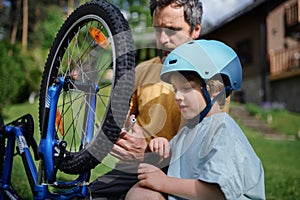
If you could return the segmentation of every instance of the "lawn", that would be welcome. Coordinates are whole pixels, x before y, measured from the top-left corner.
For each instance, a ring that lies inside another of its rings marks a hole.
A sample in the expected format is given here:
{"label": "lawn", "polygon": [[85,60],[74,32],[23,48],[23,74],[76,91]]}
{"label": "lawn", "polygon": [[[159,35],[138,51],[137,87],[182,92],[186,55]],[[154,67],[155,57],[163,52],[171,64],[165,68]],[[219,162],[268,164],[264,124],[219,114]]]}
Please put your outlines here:
{"label": "lawn", "polygon": [[[300,199],[300,140],[289,141],[281,140],[272,140],[264,138],[262,135],[252,130],[246,128],[242,126],[242,128],[256,152],[261,159],[265,170],[265,175],[266,195],[268,200],[293,200]],[[295,134],[295,130],[299,130],[299,114],[290,113],[286,111],[275,110],[274,112],[269,110],[269,114],[273,114],[273,121],[272,125],[276,128],[276,124],[280,122],[280,132],[288,134],[292,134],[291,131]],[[24,114],[29,113],[33,115],[35,122],[35,135],[37,139],[39,133],[38,129],[37,110],[38,104],[27,104],[15,105],[4,109],[4,120],[6,123],[23,115]],[[26,199],[32,199],[29,186],[26,179],[21,161],[18,157],[14,164],[14,168],[13,181],[15,189]],[[101,174],[110,169],[106,165],[97,167],[93,172],[92,179],[96,178],[98,174]],[[110,158],[106,162],[109,167],[110,165]],[[286,122],[282,123],[283,120],[278,120],[283,117]],[[257,110],[256,114],[265,110],[258,111]]]}
{"label": "lawn", "polygon": [[286,110],[280,109],[275,109],[265,108],[263,109],[253,104],[247,104],[246,106],[250,113],[251,114],[257,118],[261,119],[263,121],[268,124],[268,126],[277,130],[278,132],[283,133],[289,135],[295,135],[300,134],[300,113],[293,113]]}
{"label": "lawn", "polygon": [[265,179],[266,195],[268,200],[293,200],[300,199],[300,140],[290,141],[272,140],[266,139],[260,134],[252,131],[248,129],[243,128],[250,142],[253,146],[256,152],[262,161],[264,167],[265,173]]}

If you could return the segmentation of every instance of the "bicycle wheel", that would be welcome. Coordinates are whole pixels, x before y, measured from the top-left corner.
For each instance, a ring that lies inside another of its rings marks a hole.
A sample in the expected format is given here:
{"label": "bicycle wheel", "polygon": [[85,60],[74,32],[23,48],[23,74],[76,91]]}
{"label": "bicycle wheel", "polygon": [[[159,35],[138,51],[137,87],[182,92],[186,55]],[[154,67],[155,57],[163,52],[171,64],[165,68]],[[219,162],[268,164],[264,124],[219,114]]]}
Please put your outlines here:
{"label": "bicycle wheel", "polygon": [[[67,146],[66,151],[68,156],[59,164],[58,168],[62,171],[69,174],[79,174],[87,171],[93,168],[100,163],[110,150],[117,139],[129,108],[129,102],[133,90],[135,61],[134,54],[133,39],[127,22],[117,7],[105,1],[92,1],[79,7],[69,16],[60,29],[50,50],[45,66],[43,74],[40,92],[39,107],[39,116],[41,135],[42,139],[47,136],[48,119],[47,110],[47,95],[48,89],[55,81],[57,77],[63,77],[65,82],[58,101],[55,124],[56,128],[54,139],[67,141]],[[96,110],[89,100],[93,95],[97,95]],[[91,141],[85,139],[87,132],[92,130],[94,135]],[[91,120],[87,115],[91,116],[91,112],[93,117],[91,130]],[[99,89],[94,89],[96,84]],[[96,94],[90,91],[97,91]]]}

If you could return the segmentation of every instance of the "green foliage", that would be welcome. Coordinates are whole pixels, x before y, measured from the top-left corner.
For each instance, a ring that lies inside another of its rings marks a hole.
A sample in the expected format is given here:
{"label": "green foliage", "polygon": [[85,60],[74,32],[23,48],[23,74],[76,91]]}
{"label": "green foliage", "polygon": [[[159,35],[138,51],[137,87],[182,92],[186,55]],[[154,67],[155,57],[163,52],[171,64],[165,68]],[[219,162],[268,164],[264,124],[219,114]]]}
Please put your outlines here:
{"label": "green foliage", "polygon": [[[34,28],[34,32],[30,34],[28,50],[23,50],[18,43],[13,45],[4,40],[0,41],[0,64],[1,62],[0,71],[1,75],[0,82],[0,113],[6,105],[14,103],[20,103],[27,100],[31,92],[40,90],[39,89],[42,71],[42,67],[45,61],[46,53],[51,46],[57,32],[63,22],[63,13],[62,8],[55,6],[50,6],[46,8],[41,7],[41,14],[39,15],[41,18],[36,24],[32,24],[31,28]],[[30,49],[34,47],[34,50]]]}
{"label": "green foliage", "polygon": [[121,0],[109,0],[109,2],[117,6],[120,10],[125,11],[127,11],[130,15],[128,19],[127,18],[128,22],[132,29],[137,28],[143,28],[152,27],[152,22],[150,14],[149,5],[148,0],[131,0],[127,1]]}
{"label": "green foliage", "polygon": [[252,103],[247,103],[246,106],[251,115],[254,116],[262,112],[262,109],[258,106]]}
{"label": "green foliage", "polygon": [[45,20],[41,21],[42,22],[38,24],[35,29],[36,37],[37,38],[42,49],[49,49],[51,46],[58,31],[62,24],[64,20],[63,15],[63,9],[57,6],[49,6],[48,8],[47,6],[46,16]]}
{"label": "green foliage", "polygon": [[9,45],[9,44],[5,42],[1,42],[0,45],[0,64],[1,62],[0,72],[1,76],[0,77],[0,109],[2,109],[6,104],[10,103],[17,102],[16,96],[17,97],[21,93],[22,93],[21,89],[25,86],[25,80],[23,75],[22,66],[23,61],[20,55],[20,49],[18,46],[14,45]]}
{"label": "green foliage", "polygon": [[2,41],[0,44],[0,64],[1,62],[0,72],[1,76],[0,77],[0,113],[5,105],[15,103],[19,103],[23,102],[28,99],[29,96],[32,91],[38,91],[41,73],[34,59],[29,52],[23,52],[18,44],[14,45],[9,44],[8,42]]}

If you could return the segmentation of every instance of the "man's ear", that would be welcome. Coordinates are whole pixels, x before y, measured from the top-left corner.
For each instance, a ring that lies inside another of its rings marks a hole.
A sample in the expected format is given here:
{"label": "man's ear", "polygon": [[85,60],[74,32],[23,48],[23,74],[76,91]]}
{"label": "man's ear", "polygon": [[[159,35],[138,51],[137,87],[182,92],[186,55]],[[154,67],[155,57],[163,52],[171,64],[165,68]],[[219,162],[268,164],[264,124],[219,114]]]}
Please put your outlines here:
{"label": "man's ear", "polygon": [[192,33],[192,39],[194,39],[194,40],[199,38],[201,30],[201,26],[199,23],[195,28]]}

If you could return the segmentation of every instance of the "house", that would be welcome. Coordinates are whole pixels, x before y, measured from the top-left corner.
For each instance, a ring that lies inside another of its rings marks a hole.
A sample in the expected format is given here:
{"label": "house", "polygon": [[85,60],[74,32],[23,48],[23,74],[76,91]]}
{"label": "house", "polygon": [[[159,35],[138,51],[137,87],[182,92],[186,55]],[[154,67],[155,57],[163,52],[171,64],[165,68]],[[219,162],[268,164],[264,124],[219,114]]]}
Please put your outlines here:
{"label": "house", "polygon": [[210,39],[216,39],[224,42],[233,48],[239,56],[243,67],[243,80],[242,91],[233,95],[233,100],[243,101],[255,103],[261,105],[268,105],[280,107],[284,107],[291,111],[300,112],[300,106],[299,102],[300,94],[300,32],[300,0],[255,0],[253,4],[223,22],[222,24],[207,30],[201,34],[201,38]]}

